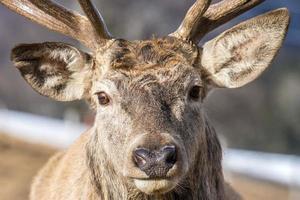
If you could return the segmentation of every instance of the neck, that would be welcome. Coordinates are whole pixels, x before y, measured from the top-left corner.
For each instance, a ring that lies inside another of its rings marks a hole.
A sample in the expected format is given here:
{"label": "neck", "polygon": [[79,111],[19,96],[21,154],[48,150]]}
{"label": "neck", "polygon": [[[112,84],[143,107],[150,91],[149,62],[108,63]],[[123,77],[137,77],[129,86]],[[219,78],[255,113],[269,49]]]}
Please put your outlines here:
{"label": "neck", "polygon": [[[207,123],[206,126],[206,144],[208,148],[207,152],[198,152],[197,159],[194,163],[185,179],[171,192],[164,194],[151,196],[141,192],[121,176],[114,171],[112,166],[103,150],[94,148],[96,146],[98,147],[102,145],[97,144],[97,138],[93,138],[87,146],[87,158],[91,176],[92,185],[95,187],[98,194],[102,200],[117,200],[121,199],[134,200],[177,200],[181,199],[190,200],[220,200],[224,199],[224,183],[221,163],[222,151],[214,129]],[[95,133],[93,137],[98,137]],[[209,150],[213,148],[213,152]]]}

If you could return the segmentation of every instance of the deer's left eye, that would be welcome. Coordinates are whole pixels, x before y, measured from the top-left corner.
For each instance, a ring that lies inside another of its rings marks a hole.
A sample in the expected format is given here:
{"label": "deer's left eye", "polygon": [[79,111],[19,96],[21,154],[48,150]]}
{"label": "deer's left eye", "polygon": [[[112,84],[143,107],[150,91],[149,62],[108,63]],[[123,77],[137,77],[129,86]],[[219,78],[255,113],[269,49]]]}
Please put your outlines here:
{"label": "deer's left eye", "polygon": [[200,99],[201,95],[201,87],[199,86],[193,86],[190,90],[188,96],[189,94],[189,98],[192,100],[196,101]]}
{"label": "deer's left eye", "polygon": [[98,94],[97,92],[98,100],[98,101],[100,105],[108,105],[110,102],[110,97],[104,92],[99,92]]}

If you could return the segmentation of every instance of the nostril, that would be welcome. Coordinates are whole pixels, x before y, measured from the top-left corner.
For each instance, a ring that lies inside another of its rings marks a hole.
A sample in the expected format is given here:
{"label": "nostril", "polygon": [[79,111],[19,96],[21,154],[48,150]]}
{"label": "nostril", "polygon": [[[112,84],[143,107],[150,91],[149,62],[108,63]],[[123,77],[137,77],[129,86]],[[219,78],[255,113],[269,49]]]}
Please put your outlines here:
{"label": "nostril", "polygon": [[172,166],[176,163],[177,159],[177,155],[176,148],[175,146],[166,146],[162,148],[162,157],[165,163],[171,167]]}
{"label": "nostril", "polygon": [[143,166],[145,166],[149,160],[150,158],[150,151],[148,149],[142,148],[137,148],[133,153],[133,159],[135,163],[139,168],[143,168]]}
{"label": "nostril", "polygon": [[166,159],[166,163],[169,164],[174,165],[176,163],[177,159],[176,153],[168,155]]}

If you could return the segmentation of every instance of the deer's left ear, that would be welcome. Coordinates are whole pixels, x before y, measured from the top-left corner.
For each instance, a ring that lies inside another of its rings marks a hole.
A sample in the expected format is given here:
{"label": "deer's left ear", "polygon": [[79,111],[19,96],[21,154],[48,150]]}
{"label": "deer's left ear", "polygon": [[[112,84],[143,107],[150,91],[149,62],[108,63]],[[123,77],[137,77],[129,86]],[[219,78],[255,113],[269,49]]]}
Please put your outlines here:
{"label": "deer's left ear", "polygon": [[203,52],[201,62],[208,79],[212,84],[218,87],[236,88],[244,85],[250,82],[259,76],[270,64],[280,47],[286,34],[289,21],[289,15],[288,10],[283,8],[259,16],[244,22],[223,33],[214,39],[206,43],[203,48]]}

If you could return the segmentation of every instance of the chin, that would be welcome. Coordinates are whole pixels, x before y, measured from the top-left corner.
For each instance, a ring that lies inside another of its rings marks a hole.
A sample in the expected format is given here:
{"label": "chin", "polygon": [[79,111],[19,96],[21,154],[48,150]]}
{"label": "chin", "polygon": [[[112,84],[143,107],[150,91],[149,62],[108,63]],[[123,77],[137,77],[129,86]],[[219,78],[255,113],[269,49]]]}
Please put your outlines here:
{"label": "chin", "polygon": [[141,191],[149,195],[162,194],[164,194],[174,189],[176,186],[178,182],[176,180],[162,179],[135,179],[134,182],[135,186]]}

